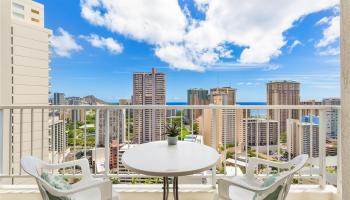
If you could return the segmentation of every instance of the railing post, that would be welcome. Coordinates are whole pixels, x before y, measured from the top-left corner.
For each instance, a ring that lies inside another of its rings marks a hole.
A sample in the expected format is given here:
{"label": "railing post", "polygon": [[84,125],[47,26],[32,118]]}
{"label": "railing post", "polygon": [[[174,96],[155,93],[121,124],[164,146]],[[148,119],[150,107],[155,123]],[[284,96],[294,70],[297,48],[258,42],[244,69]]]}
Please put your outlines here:
{"label": "railing post", "polygon": [[105,128],[105,133],[104,131],[105,137],[105,155],[105,178],[108,178],[109,170],[109,156],[110,152],[109,143],[109,123],[110,113],[108,108],[105,112],[105,124],[104,122]]}
{"label": "railing post", "polygon": [[[217,145],[216,139],[217,141],[216,137],[217,121],[216,115],[217,111],[216,113],[217,110],[213,108],[212,111],[212,123],[211,121],[212,125],[211,128],[212,128],[211,132],[212,144],[212,149],[213,147],[216,151],[217,148],[216,143]],[[212,171],[212,187],[215,188],[216,188],[216,166],[213,166]]]}
{"label": "railing post", "polygon": [[126,139],[126,109],[122,109],[122,128],[121,126],[122,134],[122,144],[124,144]]}
{"label": "railing post", "polygon": [[[319,167],[320,185],[322,189],[325,187],[326,183],[326,151],[325,149],[327,124],[326,123],[326,111],[323,109],[321,109],[320,112],[319,131]],[[310,115],[311,124],[313,124],[313,120],[311,116]],[[313,133],[313,131],[311,128],[310,132]],[[312,136],[314,134],[311,134],[311,138]],[[310,145],[313,146],[313,144]]]}

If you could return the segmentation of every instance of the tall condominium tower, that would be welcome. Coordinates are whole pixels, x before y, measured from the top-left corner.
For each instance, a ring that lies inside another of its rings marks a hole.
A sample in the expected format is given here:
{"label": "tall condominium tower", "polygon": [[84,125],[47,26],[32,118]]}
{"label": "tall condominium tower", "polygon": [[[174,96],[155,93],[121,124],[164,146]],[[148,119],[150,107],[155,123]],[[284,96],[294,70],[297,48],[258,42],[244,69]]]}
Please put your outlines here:
{"label": "tall condominium tower", "polygon": [[99,114],[99,118],[98,137],[96,137],[96,144],[101,147],[105,145],[105,137],[107,128],[107,124],[110,124],[109,125],[109,143],[113,142],[111,141],[118,142],[118,144],[123,144],[125,140],[125,118],[126,120],[125,110],[119,110],[121,109],[117,110],[110,110],[109,112],[109,116],[108,123],[107,123],[106,119],[107,115],[107,111],[105,110],[100,110]]}
{"label": "tall condominium tower", "polygon": [[[166,91],[165,74],[163,73],[157,72],[157,70],[153,68],[151,73],[143,72],[134,73],[133,76],[133,101],[132,99],[134,105],[166,105]],[[165,110],[161,109],[158,110],[154,109],[142,109],[138,110],[135,110],[133,116],[134,120],[134,124],[133,128],[135,137],[135,142],[144,143],[154,141],[160,139],[165,130],[165,126],[166,114]]]}
{"label": "tall condominium tower", "polygon": [[[187,90],[187,104],[190,105],[208,105],[209,103],[209,101],[208,90],[203,89],[199,88],[194,88]],[[186,114],[186,118],[192,120],[192,119],[196,120],[202,113],[202,110],[200,109],[197,109],[193,110],[187,110]]]}
{"label": "tall condominium tower", "polygon": [[307,116],[309,120],[302,122],[298,120],[292,119],[287,119],[287,148],[290,153],[292,158],[301,154],[307,154],[311,157],[319,157],[319,128],[318,117],[312,116]]}
{"label": "tall condominium tower", "polygon": [[[225,94],[227,96],[225,100],[225,105],[235,105],[236,103],[236,90],[235,88],[227,87],[219,87],[221,88],[217,87],[219,88],[214,88],[210,89],[210,94],[219,94],[217,93]],[[211,102],[212,104],[212,100],[210,100]]]}
{"label": "tall condominium tower", "polygon": [[261,118],[246,118],[241,121],[243,129],[244,130],[242,136],[244,145],[246,144],[249,146],[266,146],[267,144],[272,145],[277,145],[278,141],[278,121],[274,120],[268,120]]}
{"label": "tall condominium tower", "polygon": [[[319,114],[319,110],[315,109],[303,109],[302,112],[302,116],[309,115],[314,115],[318,116]],[[300,105],[312,105],[310,106],[322,105],[322,102],[314,100],[308,100],[306,101],[302,101],[301,100]]]}
{"label": "tall condominium tower", "polygon": [[64,105],[66,104],[65,97],[64,93],[54,93],[53,102],[54,105]]}
{"label": "tall condominium tower", "polygon": [[[326,111],[326,115],[327,131],[327,139],[335,139],[337,138],[338,126],[339,118],[340,114],[338,109],[333,108],[331,109]],[[340,98],[324,98],[322,102],[323,105],[340,105]]]}
{"label": "tall condominium tower", "polygon": [[[299,105],[300,103],[300,83],[295,81],[289,81],[283,80],[285,81],[271,81],[267,83],[267,104],[270,105]],[[286,131],[286,119],[288,118],[297,119],[299,118],[297,110],[271,110],[270,109],[269,114],[270,119],[276,120],[280,121],[280,131],[285,133]]]}
{"label": "tall condominium tower", "polygon": [[[199,128],[200,132],[204,135],[204,144],[209,145],[215,144],[216,146],[220,145],[229,144],[239,144],[240,138],[240,132],[241,134],[239,122],[243,116],[241,110],[225,109],[205,109],[203,115],[197,119],[199,124]],[[225,87],[223,88],[215,88],[210,90],[210,104],[215,105],[235,105],[235,88]],[[213,130],[216,133],[213,136]]]}
{"label": "tall condominium tower", "polygon": [[[0,105],[48,105],[49,93],[49,53],[50,39],[52,32],[44,27],[44,5],[30,0],[1,0],[0,3],[0,95]],[[18,174],[20,171],[20,156],[33,155],[48,161],[48,112],[44,111],[43,116],[41,110],[34,109],[32,114],[30,109],[24,109],[22,117],[19,109],[0,111],[0,136],[2,143],[0,146],[0,173],[5,174]],[[20,143],[21,138],[27,142]],[[26,123],[21,127],[21,121]],[[31,122],[31,116],[33,116],[34,121]],[[31,131],[31,127],[36,127]],[[46,133],[42,137],[42,132]]]}

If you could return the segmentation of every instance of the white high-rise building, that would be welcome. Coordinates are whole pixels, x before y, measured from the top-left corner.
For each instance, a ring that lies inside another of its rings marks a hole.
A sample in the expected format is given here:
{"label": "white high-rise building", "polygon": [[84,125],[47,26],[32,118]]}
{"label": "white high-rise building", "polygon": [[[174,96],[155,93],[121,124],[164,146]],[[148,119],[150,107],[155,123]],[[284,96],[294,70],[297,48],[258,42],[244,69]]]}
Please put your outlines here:
{"label": "white high-rise building", "polygon": [[[338,121],[340,113],[339,113],[337,109],[331,108],[333,109],[326,110],[326,115],[327,131],[326,133],[327,139],[337,139],[338,125]],[[327,99],[323,99],[322,104],[325,105],[333,105],[335,106],[340,105],[340,98],[325,98]]]}
{"label": "white high-rise building", "polygon": [[[0,105],[48,105],[49,93],[49,53],[50,39],[52,32],[44,27],[44,5],[30,0],[1,0],[0,5]],[[30,109],[16,109],[0,111],[0,173],[5,174],[20,174],[20,158],[27,155],[33,155],[48,161],[48,111],[34,109],[32,113]]]}
{"label": "white high-rise building", "polygon": [[292,158],[301,154],[307,154],[311,157],[319,157],[319,125],[317,117],[313,116],[306,116],[309,118],[303,122],[293,119],[287,119],[287,142],[288,150],[291,154]]}

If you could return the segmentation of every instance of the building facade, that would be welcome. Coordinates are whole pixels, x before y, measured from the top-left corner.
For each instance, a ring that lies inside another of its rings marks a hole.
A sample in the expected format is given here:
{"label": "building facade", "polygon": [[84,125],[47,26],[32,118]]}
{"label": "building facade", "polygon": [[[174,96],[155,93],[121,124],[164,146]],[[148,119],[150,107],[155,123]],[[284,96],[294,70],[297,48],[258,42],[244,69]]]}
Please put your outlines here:
{"label": "building facade", "polygon": [[[301,116],[302,114],[302,116],[309,115],[313,115],[318,116],[319,114],[319,110],[315,109],[303,109],[302,112]],[[307,101],[302,101],[301,100],[300,105],[309,105],[311,106],[322,105],[322,102],[314,100],[305,100]]]}
{"label": "building facade", "polygon": [[66,149],[67,149],[68,142],[67,138],[65,134],[64,122],[57,117],[55,117],[54,121],[50,116],[49,125],[49,149],[50,151],[54,151],[60,153],[61,153]]}
{"label": "building facade", "polygon": [[[166,87],[165,74],[158,72],[154,67],[151,73],[144,72],[134,73],[133,76],[133,99],[132,101],[133,105],[166,105]],[[134,132],[134,143],[144,143],[159,140],[161,139],[163,134],[165,131],[166,111],[162,109],[161,110],[153,109],[141,109],[137,110],[134,110],[133,116],[134,124],[133,128]]]}
{"label": "building facade", "polygon": [[[300,83],[295,81],[288,81],[284,80],[282,81],[271,81],[267,83],[267,105],[300,105]],[[297,110],[270,110],[269,115],[270,119],[276,120],[280,122],[280,131],[284,133],[286,132],[286,122],[287,118],[298,119],[299,115]]]}
{"label": "building facade", "polygon": [[288,151],[291,155],[291,159],[292,158],[301,154],[307,154],[311,157],[319,157],[319,121],[318,117],[314,116],[304,116],[302,121],[293,119],[287,119],[287,147]]}
{"label": "building facade", "polygon": [[[339,109],[333,109],[333,108],[331,109],[326,111],[326,115],[327,131],[327,135],[326,133],[327,139],[335,139],[337,138],[338,126],[340,114],[338,110]],[[339,106],[340,104],[340,98],[325,98],[327,99],[323,99],[322,104],[325,105],[332,105]]]}
{"label": "building facade", "polygon": [[[109,113],[109,142],[118,142],[118,144],[123,144],[125,141],[125,121],[126,115],[125,110],[119,110],[110,110]],[[98,137],[96,138],[98,146],[104,146],[105,142],[106,127],[107,123],[106,118],[107,112],[104,110],[100,110],[99,115],[99,119]]]}
{"label": "building facade", "polygon": [[[194,88],[187,90],[187,105],[208,105],[209,103],[209,97],[208,90],[200,88]],[[197,109],[193,110],[187,110],[185,118],[189,121],[195,120],[202,114],[202,110],[200,109]]]}
{"label": "building facade", "polygon": [[[204,144],[209,145],[215,144],[217,147],[221,145],[240,145],[241,141],[241,127],[239,122],[243,117],[243,110],[225,109],[204,109],[204,113],[199,117],[198,116],[197,120],[199,127],[199,131],[203,136]],[[235,88],[223,87],[225,88],[215,88],[211,89],[209,97],[210,101],[210,105],[235,105]]]}
{"label": "building facade", "polygon": [[65,97],[64,93],[54,93],[53,100],[53,105],[64,105],[66,104]]}
{"label": "building facade", "polygon": [[[44,27],[44,5],[30,0],[2,0],[0,3],[0,25],[1,29],[0,36],[0,105],[48,105],[49,93],[49,54],[50,40],[52,32]],[[48,141],[48,134],[41,135],[42,132],[47,133],[48,131],[48,112],[34,109],[33,114],[29,108],[23,110],[6,110],[0,113],[0,135],[2,143],[0,150],[0,173],[6,174],[10,173],[17,174],[20,172],[19,158],[18,154],[23,156],[28,155],[33,155],[48,161],[48,145],[46,141],[42,147],[42,140]],[[22,126],[20,122],[29,122]],[[21,140],[31,142],[27,142],[20,144]],[[37,125],[43,121],[43,126]],[[31,130],[33,126],[37,128]],[[32,116],[34,120],[31,122]]]}
{"label": "building facade", "polygon": [[243,129],[243,144],[247,144],[249,148],[250,147],[261,146],[266,146],[267,144],[272,145],[277,145],[278,141],[278,130],[279,122],[276,120],[268,120],[261,118],[247,118],[249,119],[245,119],[241,120],[242,125]]}

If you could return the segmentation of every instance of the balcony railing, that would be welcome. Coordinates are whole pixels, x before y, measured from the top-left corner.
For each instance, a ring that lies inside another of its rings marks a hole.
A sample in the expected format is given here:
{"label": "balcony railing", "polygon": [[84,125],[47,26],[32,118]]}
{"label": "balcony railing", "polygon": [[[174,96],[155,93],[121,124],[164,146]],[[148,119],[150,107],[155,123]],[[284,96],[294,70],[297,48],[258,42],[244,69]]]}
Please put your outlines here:
{"label": "balcony railing", "polygon": [[[27,155],[32,155],[52,163],[58,163],[85,157],[89,159],[92,172],[97,176],[109,177],[114,183],[141,184],[150,184],[160,182],[158,178],[133,173],[122,166],[121,157],[126,150],[142,143],[165,139],[166,124],[179,124],[181,130],[180,139],[205,144],[217,149],[221,155],[220,163],[212,170],[180,179],[180,183],[202,184],[215,185],[215,180],[221,176],[238,176],[244,173],[249,157],[258,157],[281,162],[285,162],[300,154],[307,153],[310,157],[310,161],[299,174],[295,175],[294,184],[318,184],[323,187],[327,184],[337,186],[337,141],[341,133],[339,119],[340,106],[298,106],[290,105],[268,106],[227,106],[215,105],[195,106],[135,105],[97,106],[84,105],[80,106],[0,106],[0,133],[2,146],[0,150],[2,163],[0,167],[0,184],[17,184],[26,183],[28,176],[21,170],[20,159]],[[62,174],[68,177],[79,175],[80,171],[77,167],[72,169],[64,169],[54,172]],[[279,169],[271,170],[261,165],[257,173],[262,176],[272,173],[279,173]]]}

